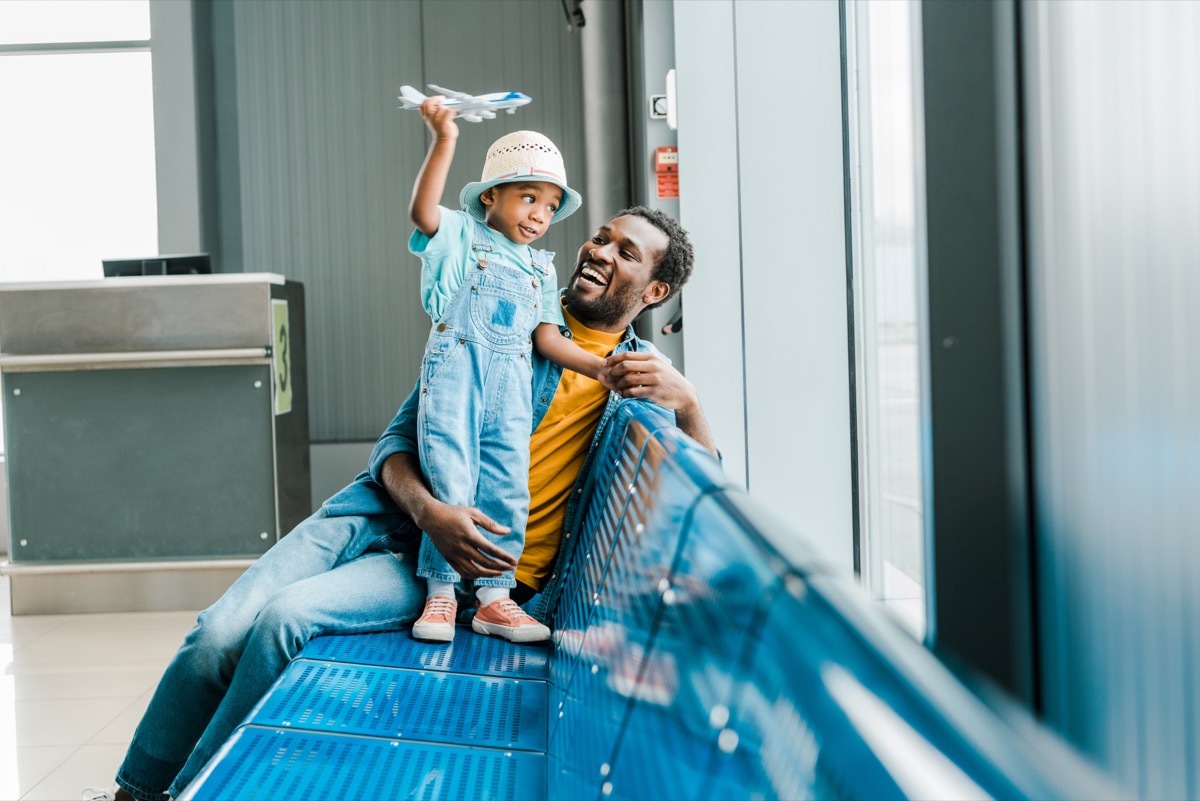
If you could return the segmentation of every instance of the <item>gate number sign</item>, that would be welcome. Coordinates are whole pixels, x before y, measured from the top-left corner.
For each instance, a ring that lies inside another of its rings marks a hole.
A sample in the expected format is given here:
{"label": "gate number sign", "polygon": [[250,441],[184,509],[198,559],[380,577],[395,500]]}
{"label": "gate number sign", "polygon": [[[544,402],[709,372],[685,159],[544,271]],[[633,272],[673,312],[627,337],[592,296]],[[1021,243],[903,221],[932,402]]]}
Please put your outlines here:
{"label": "gate number sign", "polygon": [[290,330],[288,315],[288,300],[272,299],[273,345],[274,407],[275,416],[288,413],[292,410],[292,399]]}

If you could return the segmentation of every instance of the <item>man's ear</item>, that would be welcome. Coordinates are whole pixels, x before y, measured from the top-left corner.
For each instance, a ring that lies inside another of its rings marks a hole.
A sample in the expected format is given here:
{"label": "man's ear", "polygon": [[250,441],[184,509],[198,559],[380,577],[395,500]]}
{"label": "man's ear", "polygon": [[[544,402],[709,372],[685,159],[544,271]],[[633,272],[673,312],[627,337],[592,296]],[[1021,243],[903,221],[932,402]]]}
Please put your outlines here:
{"label": "man's ear", "polygon": [[670,285],[664,282],[657,280],[652,280],[643,291],[642,300],[648,306],[653,305],[660,302],[669,296],[670,292]]}

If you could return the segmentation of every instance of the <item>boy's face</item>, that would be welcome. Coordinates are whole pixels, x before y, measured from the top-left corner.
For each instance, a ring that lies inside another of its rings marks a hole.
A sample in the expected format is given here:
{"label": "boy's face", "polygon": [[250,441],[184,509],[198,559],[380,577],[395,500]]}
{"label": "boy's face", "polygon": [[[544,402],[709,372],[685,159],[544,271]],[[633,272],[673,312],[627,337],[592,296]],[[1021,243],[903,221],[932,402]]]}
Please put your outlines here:
{"label": "boy's face", "polygon": [[479,196],[486,208],[486,223],[492,228],[518,244],[530,244],[545,234],[562,199],[562,189],[544,181],[501,184],[485,191]]}

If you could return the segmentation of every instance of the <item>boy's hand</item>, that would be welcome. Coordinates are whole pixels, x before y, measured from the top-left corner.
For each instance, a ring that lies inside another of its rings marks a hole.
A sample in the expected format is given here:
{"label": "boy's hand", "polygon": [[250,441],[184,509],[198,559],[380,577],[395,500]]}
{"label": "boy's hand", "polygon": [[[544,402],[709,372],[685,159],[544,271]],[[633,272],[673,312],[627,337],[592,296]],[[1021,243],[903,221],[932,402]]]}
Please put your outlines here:
{"label": "boy's hand", "polygon": [[606,390],[620,394],[621,390],[617,384],[612,374],[612,367],[606,359],[601,367],[596,379]]}
{"label": "boy's hand", "polygon": [[454,120],[456,113],[452,108],[448,108],[443,105],[445,97],[437,95],[429,97],[421,104],[419,111],[435,139],[452,140],[458,137],[459,129]]}

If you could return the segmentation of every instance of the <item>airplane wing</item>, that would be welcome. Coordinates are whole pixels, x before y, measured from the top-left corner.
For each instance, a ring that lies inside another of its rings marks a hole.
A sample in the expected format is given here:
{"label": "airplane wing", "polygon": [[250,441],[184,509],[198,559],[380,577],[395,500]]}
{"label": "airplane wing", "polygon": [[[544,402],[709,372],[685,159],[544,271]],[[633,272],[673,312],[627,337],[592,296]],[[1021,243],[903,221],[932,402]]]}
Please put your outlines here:
{"label": "airplane wing", "polygon": [[462,101],[473,101],[477,99],[474,95],[469,94],[452,90],[433,84],[428,84],[429,88],[442,95]]}

